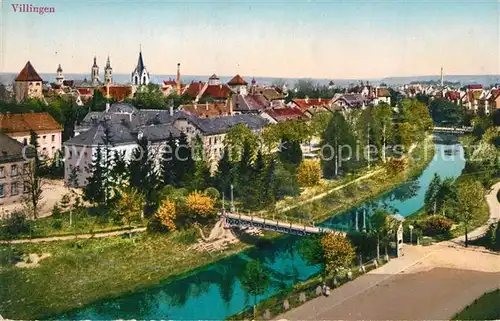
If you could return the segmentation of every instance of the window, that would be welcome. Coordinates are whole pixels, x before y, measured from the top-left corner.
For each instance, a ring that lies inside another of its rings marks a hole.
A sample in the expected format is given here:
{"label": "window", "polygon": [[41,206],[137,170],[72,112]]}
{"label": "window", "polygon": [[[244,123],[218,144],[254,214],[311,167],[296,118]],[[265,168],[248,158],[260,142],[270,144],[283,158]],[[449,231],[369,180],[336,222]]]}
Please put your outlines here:
{"label": "window", "polygon": [[3,198],[5,196],[4,193],[4,184],[0,184],[0,198]]}
{"label": "window", "polygon": [[17,176],[18,174],[18,170],[17,165],[12,165],[11,168],[11,176]]}
{"label": "window", "polygon": [[210,136],[209,141],[209,145],[212,145],[212,139]]}
{"label": "window", "polygon": [[11,195],[18,195],[19,193],[18,188],[18,184],[17,182],[13,182],[11,185]]}
{"label": "window", "polygon": [[71,159],[73,154],[72,151],[69,151],[69,155],[68,159]]}
{"label": "window", "polygon": [[25,138],[23,139],[23,143],[25,146],[29,143],[28,142],[27,138]]}
{"label": "window", "polygon": [[5,176],[5,172],[4,167],[0,167],[0,178],[4,178]]}
{"label": "window", "polygon": [[23,166],[23,171],[24,173],[28,173],[29,169],[29,163],[24,163]]}
{"label": "window", "polygon": [[25,181],[23,185],[23,193],[29,193],[29,182]]}
{"label": "window", "polygon": [[52,135],[51,137],[51,141],[54,142],[55,142],[55,135]]}
{"label": "window", "polygon": [[43,140],[46,140],[46,135],[44,135],[43,138]]}

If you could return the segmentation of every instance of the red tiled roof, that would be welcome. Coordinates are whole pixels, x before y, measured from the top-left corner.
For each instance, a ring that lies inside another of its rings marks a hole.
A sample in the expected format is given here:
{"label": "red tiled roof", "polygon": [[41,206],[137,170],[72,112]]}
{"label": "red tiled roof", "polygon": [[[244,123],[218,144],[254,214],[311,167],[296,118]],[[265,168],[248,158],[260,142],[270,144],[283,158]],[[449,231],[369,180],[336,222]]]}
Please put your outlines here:
{"label": "red tiled roof", "polygon": [[185,92],[188,95],[192,97],[197,97],[203,88],[205,84],[201,82],[194,82],[190,84],[189,84]]}
{"label": "red tiled roof", "polygon": [[31,64],[30,61],[28,61],[17,77],[16,76],[15,81],[42,81],[41,77],[38,74],[34,68]]}
{"label": "red tiled roof", "polygon": [[201,118],[209,118],[221,116],[225,116],[230,115],[230,108],[229,103],[200,104],[196,104],[184,105],[183,104],[182,109],[186,112]]}
{"label": "red tiled roof", "polygon": [[[130,86],[110,86],[109,89],[109,94],[111,98],[115,99],[119,102],[120,102],[128,98],[131,98],[132,94],[132,87]],[[106,86],[103,86],[99,88],[100,91],[106,98],[107,92]]]}
{"label": "red tiled roof", "polygon": [[163,83],[164,86],[176,86],[177,84],[175,80],[171,80],[172,79],[168,80],[164,80]]}
{"label": "red tiled roof", "polygon": [[228,83],[228,85],[232,86],[235,85],[247,85],[247,82],[238,74],[232,78]]}
{"label": "red tiled roof", "polygon": [[33,129],[35,132],[42,131],[61,131],[62,129],[61,125],[55,121],[53,117],[48,113],[27,113],[23,114],[0,114],[0,130],[6,133],[29,132]]}
{"label": "red tiled roof", "polygon": [[321,107],[329,105],[330,101],[330,99],[326,98],[321,98],[313,99],[309,98],[307,99],[294,99],[293,102],[299,106],[302,110],[306,110],[311,107],[321,106]]}
{"label": "red tiled roof", "polygon": [[473,85],[469,85],[468,88],[469,89],[483,89],[483,86],[480,84],[471,84]]}
{"label": "red tiled roof", "polygon": [[85,96],[92,96],[93,94],[92,90],[89,88],[78,88],[77,90],[80,95]]}
{"label": "red tiled roof", "polygon": [[211,97],[215,99],[224,99],[228,98],[231,91],[229,87],[226,85],[209,85],[203,93],[203,96],[207,96]]}
{"label": "red tiled roof", "polygon": [[275,108],[271,109],[267,109],[265,112],[274,119],[279,122],[279,121],[283,121],[287,120],[304,118],[304,115],[300,109],[296,108]]}
{"label": "red tiled roof", "polygon": [[448,91],[446,94],[446,98],[449,100],[453,100],[455,101],[460,99],[460,93],[455,91]]}

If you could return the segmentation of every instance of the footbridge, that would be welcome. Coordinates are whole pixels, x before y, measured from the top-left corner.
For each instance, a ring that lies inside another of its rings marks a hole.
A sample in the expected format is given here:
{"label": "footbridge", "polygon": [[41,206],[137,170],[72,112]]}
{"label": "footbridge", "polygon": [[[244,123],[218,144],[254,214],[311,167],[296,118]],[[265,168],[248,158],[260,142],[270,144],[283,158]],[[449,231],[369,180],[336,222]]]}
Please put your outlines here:
{"label": "footbridge", "polygon": [[440,133],[448,133],[465,134],[470,133],[474,130],[473,129],[472,127],[434,127],[433,130],[433,132]]}
{"label": "footbridge", "polygon": [[251,227],[265,230],[294,235],[301,236],[324,233],[339,233],[345,236],[345,232],[336,231],[331,229],[320,227],[302,225],[289,222],[286,222],[273,219],[268,219],[251,215],[244,215],[237,213],[221,213],[221,217],[224,221],[227,227]]}

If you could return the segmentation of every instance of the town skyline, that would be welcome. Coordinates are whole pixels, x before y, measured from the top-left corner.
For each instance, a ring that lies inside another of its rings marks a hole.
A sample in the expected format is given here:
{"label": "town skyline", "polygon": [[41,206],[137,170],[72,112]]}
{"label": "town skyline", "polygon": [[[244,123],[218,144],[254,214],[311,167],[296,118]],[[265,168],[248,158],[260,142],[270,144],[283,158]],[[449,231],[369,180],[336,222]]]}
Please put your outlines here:
{"label": "town skyline", "polygon": [[[204,2],[199,3],[155,2],[142,6],[134,1],[101,3],[98,11],[90,11],[86,5],[73,1],[66,2],[52,1],[42,3],[56,8],[55,13],[48,15],[21,14],[10,9],[11,1],[3,1],[3,14],[1,72],[17,72],[29,59],[43,73],[52,73],[61,63],[66,73],[89,73],[93,57],[97,56],[98,64],[102,70],[109,54],[115,75],[133,72],[141,46],[146,67],[151,74],[164,75],[174,74],[177,62],[182,64],[182,75],[233,75],[285,78],[340,78],[351,79],[435,75],[442,65],[448,75],[499,75],[498,46],[492,45],[498,42],[498,24],[498,2],[484,1],[475,4],[445,1],[429,6],[425,3],[363,2],[352,4],[340,2],[307,4],[302,2],[285,5],[276,1],[270,4],[243,2],[228,4]],[[75,13],[88,24],[84,25],[72,22]],[[123,18],[109,20],[107,13],[113,13]],[[449,7],[453,7],[453,16],[447,15]],[[34,6],[43,2],[33,1]]]}

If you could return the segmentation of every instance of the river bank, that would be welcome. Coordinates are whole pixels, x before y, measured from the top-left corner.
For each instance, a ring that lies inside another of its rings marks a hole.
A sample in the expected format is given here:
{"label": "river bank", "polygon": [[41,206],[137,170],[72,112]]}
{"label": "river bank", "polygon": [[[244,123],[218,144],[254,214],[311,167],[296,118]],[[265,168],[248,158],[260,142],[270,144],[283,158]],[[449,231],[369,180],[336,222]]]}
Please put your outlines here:
{"label": "river bank", "polygon": [[[227,266],[238,271],[238,262],[243,264],[245,255],[256,255],[248,252],[241,253],[245,249],[249,249],[252,245],[240,243],[222,253],[212,254],[188,251],[189,246],[197,239],[186,231],[180,231],[167,236],[141,235],[133,239],[115,237],[104,240],[91,240],[79,241],[75,250],[75,242],[59,242],[52,244],[13,245],[11,250],[26,253],[53,253],[52,257],[43,262],[36,269],[22,270],[9,265],[1,267],[0,276],[4,281],[0,294],[9,299],[0,303],[0,314],[15,319],[28,319],[48,317],[93,302],[104,301],[143,289],[164,286],[165,282],[176,280],[176,293],[180,283],[189,288],[193,288],[187,282],[200,273],[193,273],[194,269],[203,270],[206,265],[240,252],[240,254],[227,260],[230,264],[221,263],[217,266]],[[419,158],[408,168],[409,172],[421,170],[426,167],[430,159]],[[302,262],[300,275],[310,275],[316,268],[307,268]],[[360,202],[374,196],[362,194],[355,198]],[[400,183],[408,176],[400,177],[392,177]],[[235,275],[226,271],[221,277],[230,277]],[[207,275],[211,278],[211,273],[205,271],[200,275]],[[341,209],[347,209],[350,203],[346,203]],[[97,314],[95,318],[102,318],[102,314]],[[234,312],[242,307],[235,306]],[[4,247],[2,256],[6,255]]]}

